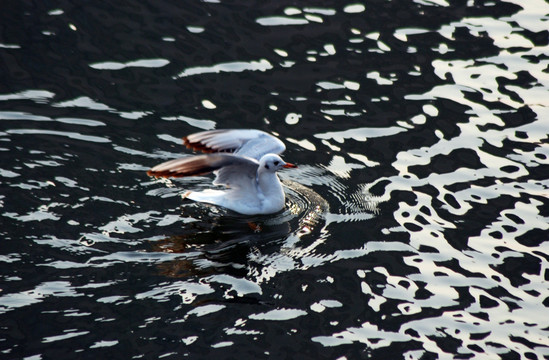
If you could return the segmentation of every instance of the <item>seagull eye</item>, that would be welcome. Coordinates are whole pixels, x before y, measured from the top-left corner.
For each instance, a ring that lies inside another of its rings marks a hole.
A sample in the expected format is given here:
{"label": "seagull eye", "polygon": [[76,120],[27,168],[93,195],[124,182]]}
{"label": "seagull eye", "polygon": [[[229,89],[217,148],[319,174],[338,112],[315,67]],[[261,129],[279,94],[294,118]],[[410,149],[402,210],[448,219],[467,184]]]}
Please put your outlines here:
{"label": "seagull eye", "polygon": [[274,164],[276,167],[279,163],[279,161],[275,161]]}

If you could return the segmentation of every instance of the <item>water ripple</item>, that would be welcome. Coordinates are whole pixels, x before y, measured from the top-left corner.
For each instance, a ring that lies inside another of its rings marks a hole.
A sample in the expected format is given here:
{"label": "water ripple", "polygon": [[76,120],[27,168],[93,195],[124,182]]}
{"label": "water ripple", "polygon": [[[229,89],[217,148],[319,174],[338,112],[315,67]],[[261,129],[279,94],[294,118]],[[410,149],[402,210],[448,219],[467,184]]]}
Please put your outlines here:
{"label": "water ripple", "polygon": [[[549,184],[547,38],[549,5],[541,0],[470,1],[416,0],[405,6],[401,2],[335,3],[313,5],[203,1],[178,6],[164,1],[134,3],[131,7],[114,3],[34,5],[18,2],[1,13],[0,67],[3,75],[0,94],[0,202],[1,353],[9,358],[192,358],[204,353],[213,358],[288,358],[294,353],[313,358],[500,359],[515,358],[542,359],[549,356],[548,331],[543,316],[548,308]],[[211,186],[208,178],[156,180],[145,175],[150,165],[184,154],[180,138],[195,131],[218,128],[256,128],[271,132],[286,142],[285,158],[300,167],[280,174],[287,193],[286,209],[272,216],[240,216],[223,209],[180,199],[183,192]]]}

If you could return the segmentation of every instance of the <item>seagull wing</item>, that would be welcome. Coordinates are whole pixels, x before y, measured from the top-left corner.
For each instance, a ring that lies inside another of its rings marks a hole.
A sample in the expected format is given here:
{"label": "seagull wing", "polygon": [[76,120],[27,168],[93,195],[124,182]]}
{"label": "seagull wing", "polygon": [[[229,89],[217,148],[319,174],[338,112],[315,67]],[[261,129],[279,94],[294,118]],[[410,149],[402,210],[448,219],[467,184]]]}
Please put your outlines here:
{"label": "seagull wing", "polygon": [[193,156],[171,160],[158,165],[154,167],[147,172],[148,175],[158,177],[180,177],[204,175],[212,172],[216,172],[216,178],[214,184],[219,185],[223,184],[234,188],[251,187],[255,182],[259,164],[255,159],[239,156],[232,154],[219,154],[201,155]]}
{"label": "seagull wing", "polygon": [[196,133],[188,136],[183,139],[186,146],[195,150],[210,153],[226,152],[248,157],[258,160],[264,155],[269,153],[280,154],[285,150],[285,146],[283,142],[277,138],[265,132],[258,130],[243,129],[241,130],[234,129],[230,130],[213,130]]}

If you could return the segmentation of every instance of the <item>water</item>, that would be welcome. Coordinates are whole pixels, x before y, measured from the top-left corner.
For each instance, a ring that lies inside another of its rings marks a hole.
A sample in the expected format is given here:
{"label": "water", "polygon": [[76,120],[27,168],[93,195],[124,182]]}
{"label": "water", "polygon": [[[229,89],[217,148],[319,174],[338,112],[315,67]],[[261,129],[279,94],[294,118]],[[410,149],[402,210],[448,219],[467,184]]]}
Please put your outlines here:
{"label": "water", "polygon": [[[147,1],[123,3],[17,2],[2,5],[0,35],[0,222],[0,355],[7,359],[140,358],[269,358],[541,359],[549,357],[549,242],[549,195],[548,5],[542,0],[474,1],[417,0],[413,1],[321,2],[299,5],[293,2],[191,2]],[[244,217],[221,209],[180,200],[183,192],[208,186],[208,178],[159,181],[145,175],[150,166],[185,153],[180,137],[211,128],[258,128],[278,136],[288,145],[284,158],[300,167],[280,174],[287,186],[287,209],[271,217]]]}

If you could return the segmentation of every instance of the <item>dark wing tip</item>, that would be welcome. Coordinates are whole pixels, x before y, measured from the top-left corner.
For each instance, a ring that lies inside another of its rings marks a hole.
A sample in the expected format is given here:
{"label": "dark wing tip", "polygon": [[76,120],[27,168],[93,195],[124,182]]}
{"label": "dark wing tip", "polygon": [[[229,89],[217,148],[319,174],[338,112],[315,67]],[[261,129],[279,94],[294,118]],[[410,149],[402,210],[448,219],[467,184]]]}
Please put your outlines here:
{"label": "dark wing tip", "polygon": [[184,175],[177,174],[170,171],[157,171],[149,170],[148,172],[147,170],[147,175],[157,178],[162,178],[179,177],[183,177]]}
{"label": "dark wing tip", "polygon": [[203,168],[198,171],[179,171],[177,170],[173,171],[169,170],[159,171],[155,171],[151,170],[147,171],[147,175],[152,176],[158,178],[162,177],[163,178],[176,178],[194,176],[200,176],[209,174],[214,171],[219,169],[212,166],[212,168]]}
{"label": "dark wing tip", "polygon": [[[226,132],[223,130],[212,130],[199,133],[192,134],[183,138],[183,144],[188,148],[192,150],[210,154],[211,153],[234,153],[238,148],[233,148],[218,146],[214,146],[208,145],[208,140],[210,140],[219,134]],[[192,137],[196,140],[191,140],[190,137]]]}
{"label": "dark wing tip", "polygon": [[171,177],[178,177],[199,176],[208,174],[218,169],[223,165],[209,162],[209,155],[200,155],[200,156],[174,160],[163,163],[156,166],[147,171],[147,175],[157,177],[162,177],[166,178]]}
{"label": "dark wing tip", "polygon": [[191,142],[188,138],[189,137],[184,137],[183,140],[183,144],[188,148],[195,151],[199,151],[205,153],[212,153],[217,152],[199,141],[195,142]]}

